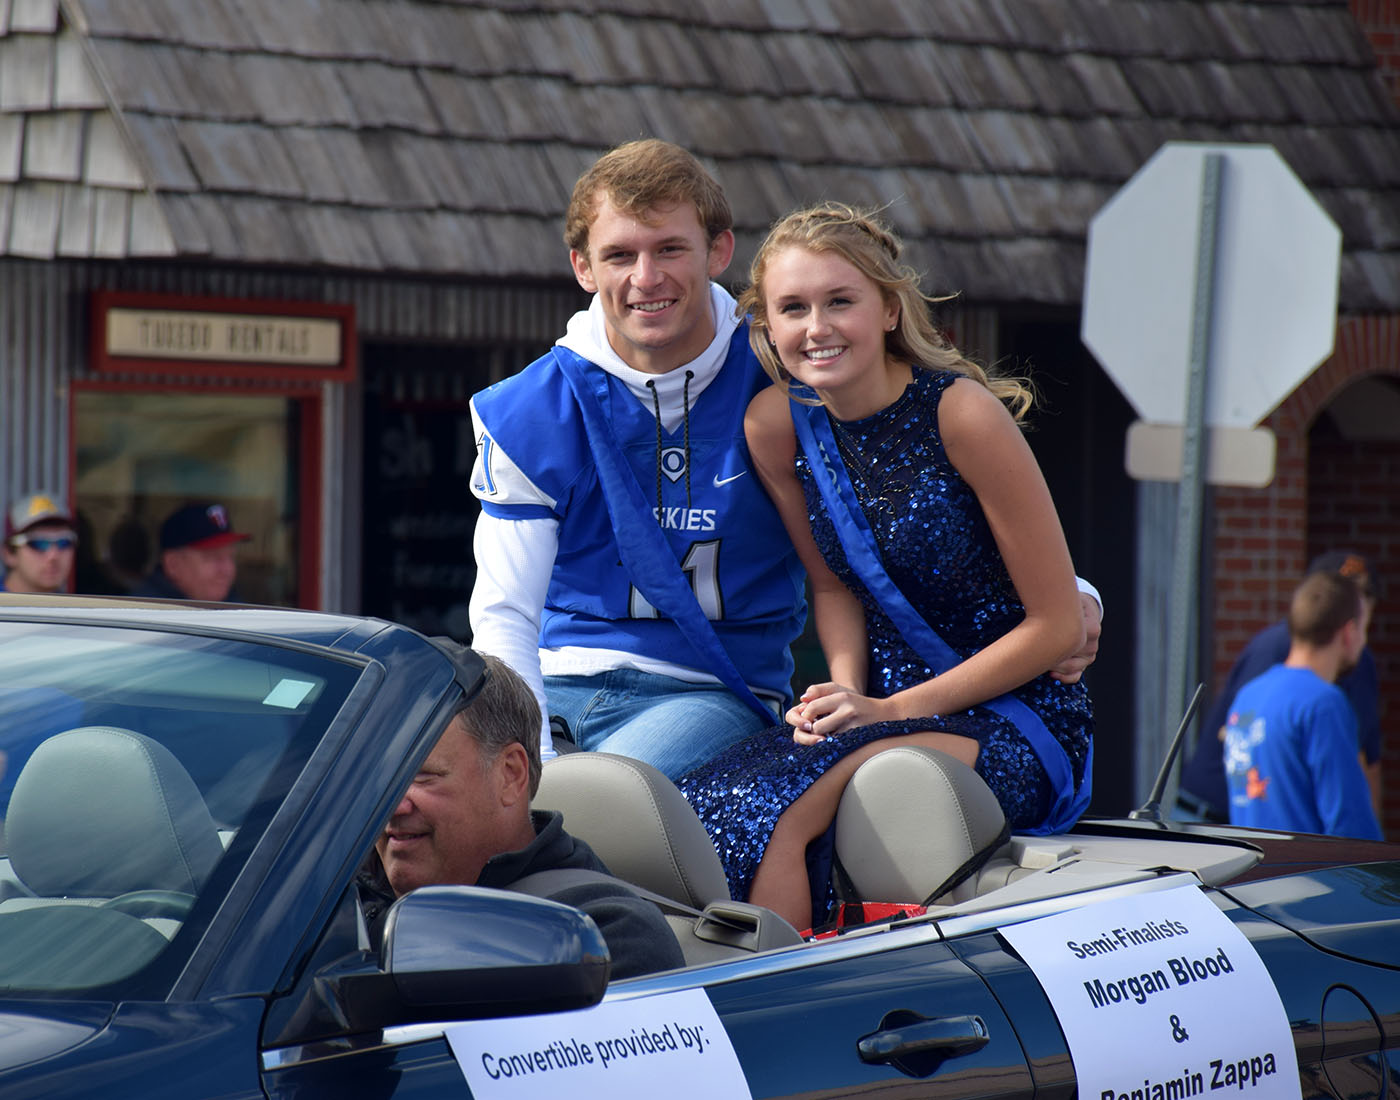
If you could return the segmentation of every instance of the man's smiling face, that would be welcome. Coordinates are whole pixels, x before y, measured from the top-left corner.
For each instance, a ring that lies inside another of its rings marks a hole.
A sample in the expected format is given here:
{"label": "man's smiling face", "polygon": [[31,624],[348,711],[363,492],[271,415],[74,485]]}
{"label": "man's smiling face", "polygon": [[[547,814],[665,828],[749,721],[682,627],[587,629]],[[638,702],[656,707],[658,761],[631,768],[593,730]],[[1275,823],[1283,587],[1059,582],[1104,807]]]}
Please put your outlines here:
{"label": "man's smiling face", "polygon": [[598,294],[612,349],[632,368],[652,374],[666,373],[700,356],[715,335],[708,284],[728,266],[734,250],[733,234],[727,230],[712,241],[708,240],[694,204],[687,202],[653,208],[639,218],[616,208],[608,197],[601,196],[589,232],[587,254],[574,250],[570,255],[576,278],[585,291]]}
{"label": "man's smiling face", "polygon": [[475,884],[488,859],[504,849],[500,843],[499,800],[495,797],[497,761],[487,762],[459,716],[451,723],[418,772],[376,845],[389,882],[398,897],[425,884]]}

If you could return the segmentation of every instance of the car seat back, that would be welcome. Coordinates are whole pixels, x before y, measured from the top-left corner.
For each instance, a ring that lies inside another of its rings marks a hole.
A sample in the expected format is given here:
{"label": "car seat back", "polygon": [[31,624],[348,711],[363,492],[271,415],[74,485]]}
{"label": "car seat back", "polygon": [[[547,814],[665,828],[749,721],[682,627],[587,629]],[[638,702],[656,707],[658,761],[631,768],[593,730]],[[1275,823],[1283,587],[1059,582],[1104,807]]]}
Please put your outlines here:
{"label": "car seat back", "polygon": [[721,862],[699,818],[674,785],[655,767],[633,758],[598,752],[578,752],[554,758],[545,765],[535,807],[561,811],[567,831],[587,842],[615,876],[694,910],[707,910],[708,916],[666,914],[688,963],[708,962],[802,941],[799,933],[775,913],[757,906],[731,901]]}
{"label": "car seat back", "polygon": [[79,727],[48,738],[36,748],[16,781],[6,821],[6,834],[14,875],[36,895],[49,898],[111,898],[138,891],[171,891],[195,895],[204,883],[223,851],[216,827],[195,784],[178,760],[159,742],[127,729],[103,726]]}
{"label": "car seat back", "polygon": [[946,753],[918,746],[899,746],[880,752],[861,764],[850,780],[838,806],[835,837],[836,859],[857,896],[852,901],[928,904],[949,895],[1001,847],[1008,835],[1007,821],[994,795],[974,770]]}

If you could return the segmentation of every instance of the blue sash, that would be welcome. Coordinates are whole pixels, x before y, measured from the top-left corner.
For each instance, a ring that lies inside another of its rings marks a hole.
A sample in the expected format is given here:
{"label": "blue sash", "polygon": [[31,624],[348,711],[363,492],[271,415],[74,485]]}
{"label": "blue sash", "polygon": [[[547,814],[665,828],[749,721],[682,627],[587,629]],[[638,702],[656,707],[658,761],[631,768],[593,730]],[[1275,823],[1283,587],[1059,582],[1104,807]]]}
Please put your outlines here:
{"label": "blue sash", "polygon": [[700,606],[611,429],[594,381],[587,375],[596,374],[606,388],[606,374],[598,368],[585,372],[571,354],[556,347],[552,354],[576,400],[622,561],[633,583],[652,606],[672,620],[700,658],[703,666],[769,725],[775,723],[775,713],[753,694]]}
{"label": "blue sash", "polygon": [[[962,660],[923,618],[888,576],[880,559],[875,536],[858,501],[848,472],[840,456],[825,408],[790,400],[795,431],[849,564],[905,640],[937,676]],[[1054,739],[1038,715],[1011,692],[980,704],[1013,722],[1039,758],[1053,788],[1051,812],[1041,825],[1020,831],[1038,835],[1061,833],[1073,825],[1088,806],[1091,790],[1092,742],[1086,757],[1084,778],[1077,792],[1074,787],[1070,761],[1063,747]]]}

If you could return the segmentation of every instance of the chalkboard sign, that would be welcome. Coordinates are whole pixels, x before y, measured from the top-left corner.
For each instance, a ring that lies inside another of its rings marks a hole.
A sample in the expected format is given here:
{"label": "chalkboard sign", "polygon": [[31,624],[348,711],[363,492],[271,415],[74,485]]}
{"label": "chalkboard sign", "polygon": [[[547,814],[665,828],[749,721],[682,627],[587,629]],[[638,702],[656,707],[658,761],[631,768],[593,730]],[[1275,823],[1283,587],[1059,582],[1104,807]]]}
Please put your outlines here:
{"label": "chalkboard sign", "polygon": [[366,348],[365,358],[362,606],[365,613],[406,624],[428,635],[447,635],[469,643],[468,604],[475,577],[472,539],[479,506],[468,487],[475,451],[469,396],[489,383],[491,373],[471,350],[380,348]]}

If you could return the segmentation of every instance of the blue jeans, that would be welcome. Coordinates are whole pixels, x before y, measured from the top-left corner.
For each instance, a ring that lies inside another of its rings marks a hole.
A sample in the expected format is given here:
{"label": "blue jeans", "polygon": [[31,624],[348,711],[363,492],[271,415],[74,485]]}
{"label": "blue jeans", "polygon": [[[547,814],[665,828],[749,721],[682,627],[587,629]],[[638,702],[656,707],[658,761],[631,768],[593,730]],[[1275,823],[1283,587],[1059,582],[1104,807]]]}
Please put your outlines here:
{"label": "blue jeans", "polygon": [[546,676],[543,681],[551,715],[563,716],[581,749],[621,754],[648,762],[674,780],[733,744],[777,722],[776,714],[766,724],[753,710],[722,685],[692,683],[626,668],[593,675]]}

